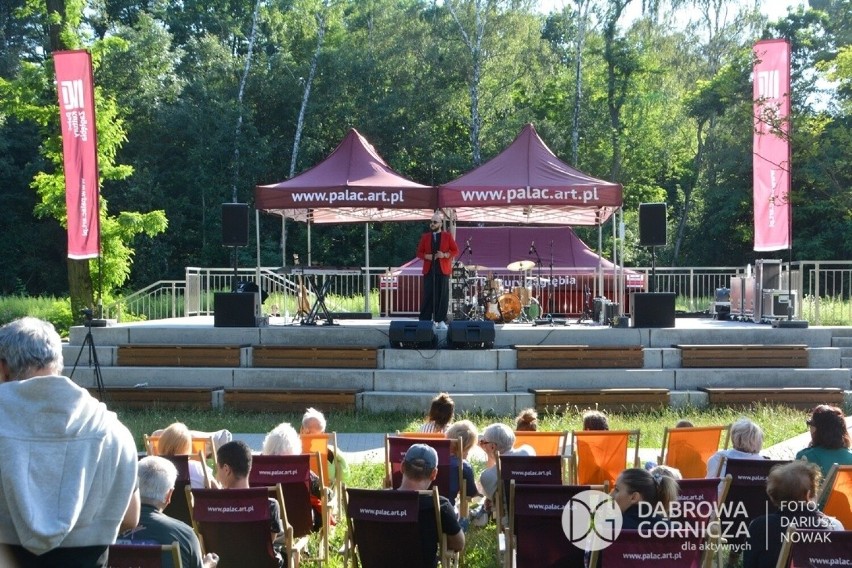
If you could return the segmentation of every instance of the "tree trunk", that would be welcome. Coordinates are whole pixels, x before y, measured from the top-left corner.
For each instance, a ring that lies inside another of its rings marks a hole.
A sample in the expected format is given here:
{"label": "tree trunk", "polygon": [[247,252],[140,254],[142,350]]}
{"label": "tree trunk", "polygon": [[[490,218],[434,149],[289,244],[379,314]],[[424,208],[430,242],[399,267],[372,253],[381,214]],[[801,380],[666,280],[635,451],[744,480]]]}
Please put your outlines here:
{"label": "tree trunk", "polygon": [[289,175],[291,179],[295,173],[306,111],[310,96],[312,85],[322,50],[325,31],[325,19],[324,14],[318,13],[316,17],[318,26],[317,35],[317,44],[311,62],[308,77],[305,83],[294,139]]}

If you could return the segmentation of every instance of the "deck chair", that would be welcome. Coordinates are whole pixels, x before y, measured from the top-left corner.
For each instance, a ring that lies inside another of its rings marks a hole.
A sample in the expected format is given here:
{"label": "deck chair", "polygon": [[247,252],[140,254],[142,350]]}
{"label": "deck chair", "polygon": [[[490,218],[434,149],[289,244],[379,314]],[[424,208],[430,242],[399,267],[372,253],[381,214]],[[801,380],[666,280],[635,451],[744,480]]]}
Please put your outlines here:
{"label": "deck chair", "polygon": [[[270,487],[244,489],[187,489],[192,515],[193,527],[199,538],[203,554],[215,552],[220,556],[219,566],[251,566],[257,568],[279,568],[279,558],[274,549],[271,538],[269,505]],[[285,530],[285,540],[281,555],[286,555],[288,567],[298,566],[300,550],[293,545],[292,527],[288,525],[280,488],[276,486],[272,491],[278,501]]]}
{"label": "deck chair", "polygon": [[852,531],[848,530],[840,531],[830,531],[814,529],[800,529],[792,526],[787,529],[786,537],[782,540],[782,546],[777,563],[775,568],[808,568],[816,566],[847,566],[852,558]]}
{"label": "deck chair", "polygon": [[622,530],[612,544],[602,550],[592,551],[589,566],[593,568],[634,568],[646,566],[656,568],[701,568],[701,546],[702,536],[693,534],[678,535],[676,531],[671,531],[671,536],[649,536],[642,531],[632,530]]}
{"label": "deck chair", "polygon": [[134,544],[113,544],[109,546],[108,559],[108,568],[182,568],[182,564],[178,541],[168,545]]}
{"label": "deck chair", "polygon": [[827,515],[837,518],[846,529],[852,530],[852,465],[842,465],[834,464],[823,483],[818,499],[819,508]]}
{"label": "deck chair", "polygon": [[[212,460],[214,467],[217,465],[215,452],[212,437],[208,436],[200,437],[192,436],[192,447],[190,455],[192,459],[198,459],[199,453],[201,457],[201,461],[205,462],[207,458]],[[146,450],[149,455],[161,455],[158,450],[159,435],[150,435],[144,434],[143,437]]]}
{"label": "deck chair", "polygon": [[[679,508],[672,510],[672,519],[695,526],[709,527],[717,521],[717,512],[725,501],[731,484],[731,476],[727,475],[723,478],[682,479],[678,481],[679,488],[678,495]],[[706,541],[709,546],[705,547],[702,565],[709,568],[713,563],[714,557],[720,565],[722,557],[718,553],[721,549],[719,530],[708,530]]]}
{"label": "deck chair", "polygon": [[535,450],[536,455],[541,456],[565,455],[565,448],[568,436],[567,430],[559,432],[527,431],[515,432],[515,441],[514,448],[518,448],[523,445],[527,445],[531,447]]}
{"label": "deck chair", "polygon": [[777,465],[789,463],[789,460],[745,459],[724,458],[723,462],[726,474],[731,477],[730,487],[722,506],[729,514],[721,518],[723,525],[727,527],[723,537],[727,539],[729,543],[740,544],[744,542],[744,537],[736,537],[731,535],[748,535],[747,528],[750,521],[762,515],[777,512],[777,508],[772,504],[766,492],[766,488],[769,471]]}
{"label": "deck chair", "polygon": [[[626,468],[628,463],[633,467],[639,467],[639,430],[613,430],[609,431],[572,431],[570,438],[571,455],[570,470],[570,484],[597,485],[607,482],[613,487],[619,474]],[[632,456],[628,456],[628,449],[631,449]]]}
{"label": "deck chair", "polygon": [[504,566],[509,566],[511,550],[512,550],[511,535],[508,530],[509,490],[512,482],[539,485],[545,484],[552,485],[562,485],[563,479],[562,456],[554,456],[498,455],[496,465],[498,480],[497,492],[493,504],[496,514],[498,541],[498,554],[504,561]]}
{"label": "deck chair", "polygon": [[[342,475],[342,471],[338,462],[329,460],[330,446],[336,451],[338,450],[336,431],[331,433],[305,434],[300,435],[302,446],[302,453],[311,454],[311,470],[324,480],[325,486],[332,489],[336,499],[339,495]],[[318,458],[314,455],[318,453]]]}
{"label": "deck chair", "polygon": [[184,455],[180,456],[161,456],[174,464],[177,470],[177,476],[169,505],[163,511],[163,513],[173,518],[180,520],[190,526],[192,525],[191,515],[186,496],[185,488],[190,486],[189,461],[189,456]]}
{"label": "deck chair", "polygon": [[444,438],[447,436],[441,432],[404,432],[397,430],[396,435],[401,437],[420,438],[426,438],[437,439]]}
{"label": "deck chair", "polygon": [[438,457],[438,471],[437,476],[431,487],[437,487],[439,494],[449,498],[450,491],[449,484],[450,475],[460,476],[460,467],[451,472],[450,463],[450,454],[452,441],[446,438],[423,438],[405,437],[385,435],[385,463],[386,475],[390,482],[392,488],[398,488],[402,480],[401,466],[407,449],[418,442],[432,447],[436,450]]}
{"label": "deck chair", "polygon": [[[313,531],[314,520],[311,494],[310,461],[319,459],[317,455],[301,454],[297,455],[254,455],[248,483],[253,487],[269,487],[280,483],[287,520],[293,529],[293,538],[297,541],[304,539],[305,543],[299,542],[299,548],[306,544]],[[320,545],[317,560],[321,562],[328,560],[329,542],[329,513],[327,495],[323,490],[321,500],[321,522],[319,531]],[[325,486],[320,478],[321,486]]]}
{"label": "deck chair", "polygon": [[431,496],[436,511],[437,545],[438,555],[444,568],[452,568],[458,565],[459,554],[448,549],[439,514],[439,496],[436,488],[426,492],[344,488],[343,498],[346,511],[350,551],[363,568],[397,568],[402,565],[408,568],[431,568],[431,564],[424,566],[422,556],[422,543],[419,519],[420,500],[423,495]]}
{"label": "deck chair", "polygon": [[552,568],[568,566],[584,566],[584,550],[571,543],[566,537],[563,531],[562,518],[564,507],[575,495],[586,490],[597,490],[606,492],[607,486],[585,486],[553,484],[536,485],[516,482],[512,479],[509,490],[509,523],[506,540],[507,546],[506,566]]}
{"label": "deck chair", "polygon": [[710,457],[720,449],[720,443],[724,432],[724,442],[721,449],[727,449],[729,443],[730,425],[724,426],[709,426],[682,428],[665,428],[660,456],[658,463],[678,469],[681,473],[684,479],[695,479],[707,477],[707,463]]}

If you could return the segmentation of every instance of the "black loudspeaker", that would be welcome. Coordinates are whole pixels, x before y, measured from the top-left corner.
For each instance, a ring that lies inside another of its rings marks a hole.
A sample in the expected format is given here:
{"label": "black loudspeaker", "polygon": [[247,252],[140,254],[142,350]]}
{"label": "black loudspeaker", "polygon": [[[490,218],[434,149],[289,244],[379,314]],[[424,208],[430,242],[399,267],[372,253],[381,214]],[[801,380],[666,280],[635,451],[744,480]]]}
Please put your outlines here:
{"label": "black loudspeaker", "polygon": [[450,347],[456,349],[488,349],[493,348],[495,337],[495,326],[493,321],[477,321],[465,320],[463,321],[454,321],[450,323],[447,339]]}
{"label": "black loudspeaker", "polygon": [[652,328],[675,327],[675,293],[632,293],[631,298],[631,309],[634,328],[645,327]]}
{"label": "black loudspeaker", "polygon": [[639,224],[640,246],[665,246],[667,237],[666,212],[666,203],[643,203],[639,205]]}
{"label": "black loudspeaker", "polygon": [[214,298],[214,327],[257,327],[257,320],[255,310],[257,298],[257,294],[253,293],[247,293],[233,292],[231,293],[215,293]]}
{"label": "black loudspeaker", "polygon": [[247,204],[239,203],[224,203],[222,206],[222,246],[243,247],[248,246],[249,242],[249,209]]}
{"label": "black loudspeaker", "polygon": [[416,349],[436,348],[437,344],[437,338],[434,332],[432,321],[391,321],[389,331],[390,347]]}

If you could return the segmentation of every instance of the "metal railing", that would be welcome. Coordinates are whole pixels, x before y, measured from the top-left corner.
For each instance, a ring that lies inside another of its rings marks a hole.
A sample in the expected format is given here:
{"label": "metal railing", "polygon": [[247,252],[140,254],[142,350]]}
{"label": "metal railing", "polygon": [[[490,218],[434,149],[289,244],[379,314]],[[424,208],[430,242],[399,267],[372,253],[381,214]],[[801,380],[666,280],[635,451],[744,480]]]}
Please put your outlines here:
{"label": "metal railing", "polygon": [[[233,268],[215,268],[187,267],[185,281],[169,280],[160,281],[128,295],[106,308],[106,317],[113,319],[158,319],[205,315],[212,315],[214,292],[232,291],[235,275]],[[852,261],[801,261],[792,263],[792,288],[798,292],[801,305],[796,308],[798,316],[816,325],[839,325],[852,319]],[[675,292],[683,309],[693,312],[708,311],[717,289],[730,287],[731,277],[741,277],[749,274],[749,267],[658,267],[653,270],[649,267],[631,267],[627,269],[644,275],[645,291]],[[318,289],[330,279],[329,295],[343,298],[362,297],[364,302],[363,311],[378,315],[410,313],[410,309],[398,310],[386,298],[381,314],[375,300],[381,294],[388,295],[388,287],[380,281],[389,274],[389,267],[362,267],[360,274],[336,274],[332,272],[312,276]],[[276,267],[238,268],[236,279],[255,283],[260,290],[269,294],[279,294],[294,306],[302,286],[310,290],[306,277],[279,274]],[[419,285],[406,292],[412,297],[406,299],[406,304],[419,305]],[[785,263],[781,265],[783,284],[787,285],[789,266]],[[580,312],[582,307],[565,304],[566,311]],[[329,310],[341,312],[335,306],[329,305]],[[514,275],[506,274],[507,281]],[[577,282],[586,281],[578,276]]]}

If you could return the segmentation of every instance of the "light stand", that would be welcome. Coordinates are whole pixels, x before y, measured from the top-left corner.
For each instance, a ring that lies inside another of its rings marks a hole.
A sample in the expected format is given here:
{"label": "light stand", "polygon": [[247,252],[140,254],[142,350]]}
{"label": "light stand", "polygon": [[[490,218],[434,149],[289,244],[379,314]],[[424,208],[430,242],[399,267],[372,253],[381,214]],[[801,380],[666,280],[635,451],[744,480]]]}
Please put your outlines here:
{"label": "light stand", "polygon": [[91,328],[94,327],[102,327],[98,320],[93,319],[93,313],[91,309],[87,308],[81,310],[85,318],[84,325],[87,330],[85,337],[74,363],[68,379],[72,379],[84,350],[88,349],[88,365],[94,368],[95,381],[99,400],[104,401],[105,393],[104,383]]}

